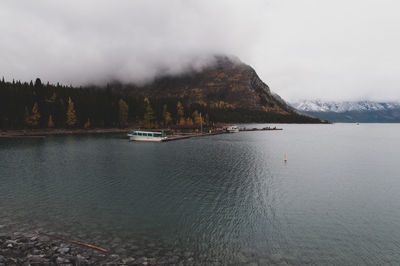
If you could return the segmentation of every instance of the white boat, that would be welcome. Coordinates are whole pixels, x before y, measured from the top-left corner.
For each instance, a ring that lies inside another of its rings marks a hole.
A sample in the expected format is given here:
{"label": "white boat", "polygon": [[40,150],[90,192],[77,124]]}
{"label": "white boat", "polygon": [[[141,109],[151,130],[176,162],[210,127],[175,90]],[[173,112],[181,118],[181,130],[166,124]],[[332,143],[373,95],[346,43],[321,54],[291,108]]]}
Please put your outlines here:
{"label": "white boat", "polygon": [[226,129],[228,133],[238,133],[239,132],[239,128],[236,126],[228,126],[230,127],[226,127],[228,128]]}
{"label": "white boat", "polygon": [[159,132],[139,131],[133,131],[130,133],[126,135],[129,136],[129,137],[131,141],[139,141],[156,142],[165,141],[167,138],[166,134],[163,132]]}

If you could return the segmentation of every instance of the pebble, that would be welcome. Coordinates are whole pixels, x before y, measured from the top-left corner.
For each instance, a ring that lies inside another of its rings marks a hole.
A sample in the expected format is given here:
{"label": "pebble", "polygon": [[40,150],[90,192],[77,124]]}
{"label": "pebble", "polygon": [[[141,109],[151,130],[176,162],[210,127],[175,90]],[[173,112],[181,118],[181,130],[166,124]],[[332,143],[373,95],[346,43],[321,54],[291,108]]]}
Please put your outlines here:
{"label": "pebble", "polygon": [[70,261],[68,259],[60,257],[57,257],[56,262],[59,264],[70,263]]}
{"label": "pebble", "polygon": [[57,250],[59,253],[64,254],[68,253],[70,250],[70,248],[66,247],[62,247],[64,248],[58,248]]}

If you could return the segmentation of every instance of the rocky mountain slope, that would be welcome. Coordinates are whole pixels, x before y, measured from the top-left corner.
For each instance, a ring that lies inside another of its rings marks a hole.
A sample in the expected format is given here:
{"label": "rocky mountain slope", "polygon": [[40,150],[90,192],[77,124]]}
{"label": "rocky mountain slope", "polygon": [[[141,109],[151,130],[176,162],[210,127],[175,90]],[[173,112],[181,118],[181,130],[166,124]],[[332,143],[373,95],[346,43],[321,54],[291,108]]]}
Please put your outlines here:
{"label": "rocky mountain slope", "polygon": [[385,102],[363,101],[348,101],[340,102],[316,100],[306,100],[300,102],[292,103],[291,105],[301,112],[322,119],[326,119],[335,122],[400,122],[400,102]]}
{"label": "rocky mountain slope", "polygon": [[251,67],[235,59],[225,56],[217,56],[214,64],[207,67],[200,71],[194,71],[178,76],[165,76],[158,78],[151,83],[140,87],[133,85],[122,85],[120,89],[133,95],[140,95],[152,98],[182,98],[187,105],[194,104],[199,104],[207,106],[210,108],[217,108],[229,110],[245,110],[245,112],[256,112],[260,118],[264,114],[272,115],[277,115],[283,118],[284,122],[292,121],[317,123],[321,121],[303,115],[299,115],[294,108],[290,106],[278,96],[271,92],[270,88],[259,78],[255,70]]}

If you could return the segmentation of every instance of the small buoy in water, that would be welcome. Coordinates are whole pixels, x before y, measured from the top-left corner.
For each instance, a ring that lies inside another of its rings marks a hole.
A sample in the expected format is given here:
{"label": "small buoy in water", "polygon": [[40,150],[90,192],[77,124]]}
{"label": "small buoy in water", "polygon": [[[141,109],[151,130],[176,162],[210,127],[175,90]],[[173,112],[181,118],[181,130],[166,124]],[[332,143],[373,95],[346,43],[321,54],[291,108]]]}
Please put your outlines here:
{"label": "small buoy in water", "polygon": [[284,157],[284,161],[287,162],[287,154],[285,152]]}

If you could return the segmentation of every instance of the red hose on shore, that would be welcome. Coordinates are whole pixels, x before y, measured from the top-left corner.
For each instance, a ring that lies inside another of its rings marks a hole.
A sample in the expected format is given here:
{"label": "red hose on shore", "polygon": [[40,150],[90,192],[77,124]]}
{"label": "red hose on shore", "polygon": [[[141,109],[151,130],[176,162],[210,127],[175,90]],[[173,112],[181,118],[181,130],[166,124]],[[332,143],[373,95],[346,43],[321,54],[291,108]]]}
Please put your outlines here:
{"label": "red hose on shore", "polygon": [[108,252],[108,250],[89,244],[88,244],[81,242],[73,240],[68,239],[60,236],[54,235],[49,234],[35,230],[33,230],[31,231],[37,234],[44,235],[53,238],[68,242],[79,245],[87,247],[98,250],[104,252]]}

